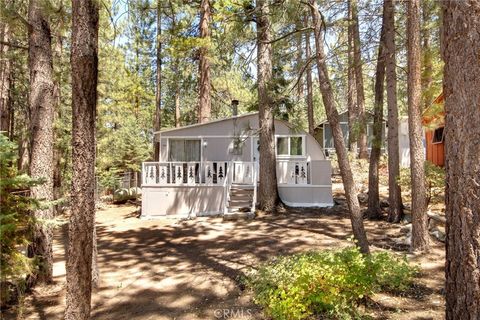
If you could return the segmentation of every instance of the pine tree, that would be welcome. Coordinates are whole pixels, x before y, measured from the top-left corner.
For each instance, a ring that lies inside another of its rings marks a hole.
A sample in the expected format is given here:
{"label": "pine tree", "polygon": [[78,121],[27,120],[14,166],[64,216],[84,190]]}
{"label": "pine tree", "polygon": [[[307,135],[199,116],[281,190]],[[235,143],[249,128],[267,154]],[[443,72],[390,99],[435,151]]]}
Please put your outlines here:
{"label": "pine tree", "polygon": [[335,105],[335,101],[326,63],[325,54],[323,48],[323,31],[321,25],[320,15],[316,0],[309,0],[314,29],[316,53],[316,58],[320,88],[322,95],[323,102],[325,107],[328,121],[332,129],[335,149],[338,157],[338,161],[343,182],[354,235],[360,249],[364,253],[369,253],[369,246],[363,222],[363,218],[358,200],[358,194],[348,158],[345,143],[339,121],[338,112]]}
{"label": "pine tree", "polygon": [[199,76],[200,74],[199,86],[200,90],[199,95],[199,122],[202,123],[209,121],[211,116],[211,85],[210,66],[208,44],[210,37],[210,14],[211,16],[210,0],[201,0],[200,11],[200,38],[208,43],[201,46],[199,53]]}
{"label": "pine tree", "polygon": [[407,49],[408,71],[408,102],[410,154],[411,164],[412,198],[412,236],[411,251],[429,251],[428,218],[426,214],[427,207],[426,200],[425,174],[424,165],[424,149],[422,139],[421,114],[421,90],[420,73],[421,69],[420,22],[420,4],[419,0],[410,0],[407,4]]}
{"label": "pine tree", "polygon": [[93,0],[72,0],[72,31],[71,54],[72,76],[72,109],[73,113],[72,152],[73,165],[71,211],[69,226],[69,241],[66,267],[67,277],[67,289],[65,319],[70,320],[89,319],[92,287],[92,256],[94,252],[95,204],[95,122],[97,98],[98,64],[98,31],[99,11],[97,2]]}
{"label": "pine tree", "polygon": [[398,133],[399,127],[398,116],[397,93],[396,58],[395,37],[395,8],[393,0],[384,0],[385,52],[387,94],[388,116],[387,122],[388,128],[387,148],[388,152],[389,192],[389,206],[388,221],[399,223],[403,214],[402,207],[401,190],[398,180],[400,172],[399,165],[399,140]]}
{"label": "pine tree", "polygon": [[272,94],[272,56],[271,29],[269,0],[258,0],[256,5],[257,11],[256,21],[257,25],[257,62],[258,84],[259,110],[259,131],[260,154],[259,167],[259,199],[260,209],[267,212],[274,212],[279,201],[277,185],[276,168],[274,114],[274,106]]}
{"label": "pine tree", "polygon": [[[50,26],[41,2],[37,0],[30,0],[28,12],[29,30],[29,54],[30,88],[29,101],[31,117],[31,149],[30,172],[32,179],[44,179],[44,185],[31,187],[31,197],[48,201],[53,201],[53,158],[54,142],[53,127],[55,110],[51,37]],[[35,218],[43,222],[34,226],[33,239],[29,249],[29,255],[37,257],[39,261],[39,272],[31,277],[29,282],[33,285],[38,281],[47,283],[52,281],[53,265],[53,252],[52,247],[53,235],[49,219],[53,218],[53,207],[49,204],[48,207],[35,210],[34,214]]]}
{"label": "pine tree", "polygon": [[382,211],[380,207],[379,190],[379,163],[381,152],[383,137],[382,129],[383,125],[383,106],[384,100],[385,68],[385,9],[383,12],[382,25],[378,50],[377,64],[375,78],[375,101],[374,110],[373,133],[373,138],[369,164],[368,195],[368,214],[369,218],[376,219],[380,218],[382,214]]}
{"label": "pine tree", "polygon": [[[443,2],[443,55],[445,63],[444,74],[444,86],[446,119],[445,128],[446,164],[446,276],[445,296],[446,300],[446,319],[480,319],[480,244],[479,240],[480,230],[480,187],[479,183],[480,163],[480,145],[478,141],[480,134],[480,62],[478,54],[480,50],[480,22],[478,14],[480,1],[476,0]],[[473,12],[474,7],[477,11]]]}

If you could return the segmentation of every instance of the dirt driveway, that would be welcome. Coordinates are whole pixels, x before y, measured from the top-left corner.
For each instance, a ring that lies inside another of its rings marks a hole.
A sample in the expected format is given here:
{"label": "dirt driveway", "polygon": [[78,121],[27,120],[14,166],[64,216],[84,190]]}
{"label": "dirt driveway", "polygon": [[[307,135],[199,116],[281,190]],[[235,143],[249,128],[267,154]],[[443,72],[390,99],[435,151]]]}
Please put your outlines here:
{"label": "dirt driveway", "polygon": [[[261,310],[252,303],[249,293],[243,288],[239,279],[246,271],[257,263],[278,255],[313,249],[336,248],[349,245],[348,238],[351,234],[350,223],[347,217],[340,214],[345,208],[338,206],[333,209],[294,211],[280,216],[259,218],[252,220],[224,221],[220,218],[199,218],[187,221],[168,219],[146,221],[137,218],[138,212],[134,206],[109,206],[97,212],[98,254],[101,282],[92,299],[92,319],[262,319]],[[416,263],[420,263],[423,271],[417,286],[404,296],[378,295],[366,311],[377,319],[443,319],[443,299],[442,295],[444,254],[442,244],[436,242],[432,253],[424,257],[410,257]],[[36,289],[33,295],[28,296],[24,304],[23,311],[27,319],[62,319],[65,300],[65,252],[66,226],[55,234],[55,285]],[[372,249],[390,248],[401,253],[405,248],[395,244],[394,238],[399,236],[400,226],[393,226],[387,223],[366,221],[370,242],[376,246]]]}

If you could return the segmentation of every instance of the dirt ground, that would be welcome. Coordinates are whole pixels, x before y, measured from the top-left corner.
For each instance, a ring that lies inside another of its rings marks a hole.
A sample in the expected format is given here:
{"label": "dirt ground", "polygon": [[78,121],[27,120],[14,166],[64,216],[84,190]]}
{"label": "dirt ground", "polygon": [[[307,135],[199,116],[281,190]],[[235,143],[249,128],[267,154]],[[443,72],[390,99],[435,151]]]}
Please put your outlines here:
{"label": "dirt ground", "polygon": [[[221,218],[200,218],[182,221],[174,219],[142,220],[138,218],[139,208],[132,205],[107,206],[97,212],[98,258],[101,282],[92,299],[92,319],[263,319],[262,310],[252,303],[250,293],[242,287],[239,278],[258,263],[281,254],[289,254],[305,250],[335,248],[349,245],[348,239],[351,235],[350,223],[343,205],[328,209],[289,210],[279,216],[265,216],[250,220],[225,221]],[[414,288],[402,296],[387,294],[378,294],[364,311],[374,319],[443,319],[444,305],[443,292],[444,245],[433,240],[432,252],[425,256],[408,256],[412,263],[419,264],[422,271]],[[55,252],[54,285],[38,288],[26,298],[21,311],[26,319],[62,319],[65,301],[65,263],[66,225],[56,231],[54,247]],[[373,250],[391,250],[400,254],[407,254],[407,246],[397,244],[396,240],[401,234],[401,226],[379,221],[364,221]],[[13,310],[3,316],[7,319],[14,319]]]}

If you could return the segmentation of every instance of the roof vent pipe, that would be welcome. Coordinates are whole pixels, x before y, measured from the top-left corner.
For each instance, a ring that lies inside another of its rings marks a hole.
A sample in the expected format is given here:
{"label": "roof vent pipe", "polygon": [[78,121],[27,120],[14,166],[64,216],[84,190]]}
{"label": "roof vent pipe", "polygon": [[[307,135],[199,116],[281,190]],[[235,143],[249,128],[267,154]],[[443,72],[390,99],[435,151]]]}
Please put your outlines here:
{"label": "roof vent pipe", "polygon": [[237,116],[238,114],[238,107],[239,101],[237,100],[232,100],[231,103],[232,112],[232,116]]}

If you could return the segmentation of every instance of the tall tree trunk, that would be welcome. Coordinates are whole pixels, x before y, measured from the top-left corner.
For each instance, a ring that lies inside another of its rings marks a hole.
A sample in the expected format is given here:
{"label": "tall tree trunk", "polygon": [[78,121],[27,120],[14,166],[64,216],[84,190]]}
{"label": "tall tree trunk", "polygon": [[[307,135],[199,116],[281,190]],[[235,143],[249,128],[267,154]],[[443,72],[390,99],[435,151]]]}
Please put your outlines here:
{"label": "tall tree trunk", "polygon": [[[203,45],[199,51],[199,64],[200,82],[199,105],[199,122],[202,123],[209,121],[211,116],[211,100],[210,93],[211,89],[210,70],[210,64],[208,54],[208,45]],[[210,4],[210,0],[201,0],[201,5],[200,9],[201,13],[200,22],[200,38],[209,43],[210,37],[210,33],[209,28],[211,11]]]}
{"label": "tall tree trunk", "polygon": [[[181,125],[180,121],[181,117],[180,106],[180,90],[179,79],[177,78],[176,77],[174,87],[175,85],[175,95],[174,99],[175,111],[175,127],[180,127]],[[179,59],[175,57],[174,69],[176,74],[178,74]]]}
{"label": "tall tree trunk", "polygon": [[11,118],[12,116],[11,103],[10,99],[11,95],[10,93],[11,89],[11,60],[9,56],[9,52],[10,48],[3,43],[8,43],[10,39],[10,26],[4,22],[0,22],[0,92],[0,131],[4,131],[7,136],[9,136]]}
{"label": "tall tree trunk", "polygon": [[[30,173],[34,179],[44,179],[44,184],[32,187],[31,192],[32,197],[48,201],[53,201],[53,164],[54,134],[53,130],[54,114],[54,94],[53,71],[50,26],[44,14],[41,0],[30,0],[28,11],[29,31],[29,54],[30,86],[29,101],[31,116],[31,150]],[[34,211],[35,218],[41,221],[34,226],[33,239],[29,249],[29,254],[39,259],[39,268],[38,273],[34,274],[29,282],[33,284],[38,281],[43,282],[52,282],[53,258],[52,243],[53,237],[51,225],[48,220],[53,218],[53,209],[50,205],[47,209],[38,209]]]}
{"label": "tall tree trunk", "polygon": [[[306,75],[307,95],[306,97],[307,107],[308,129],[310,134],[314,135],[315,124],[314,115],[313,94],[313,90],[312,71],[310,59],[311,59],[311,54],[310,39],[311,35],[309,31],[305,35],[305,48],[306,60],[308,64],[306,71]],[[308,14],[305,17],[305,25],[308,25]]]}
{"label": "tall tree trunk", "polygon": [[[304,49],[303,46],[303,34],[299,32],[296,35],[296,72],[299,76],[301,74],[303,63],[304,65],[303,54]],[[300,76],[298,80],[297,87],[297,97],[298,101],[299,101],[303,100],[304,96],[304,81],[303,76]],[[296,22],[295,26],[298,31],[301,27],[301,22],[300,17]]]}
{"label": "tall tree trunk", "polygon": [[[62,196],[61,192],[62,182],[62,169],[61,171],[62,150],[60,146],[56,145],[54,146],[53,157],[54,170],[53,177],[53,195],[55,200],[59,200]],[[56,109],[54,115],[56,123],[60,122],[62,118],[61,107],[60,109],[61,101],[61,88],[60,77],[56,74],[54,82],[54,97]],[[62,35],[59,34],[56,38],[53,54],[53,59],[56,64],[61,65],[61,59],[63,55],[62,40]],[[54,135],[54,141],[56,141],[59,133],[55,126]],[[56,204],[55,209],[55,215],[58,215],[60,206]],[[62,71],[57,70],[57,73]]]}
{"label": "tall tree trunk", "polygon": [[426,213],[426,194],[425,181],[424,158],[425,160],[422,138],[423,133],[421,125],[421,67],[420,26],[420,5],[419,0],[409,0],[407,3],[407,40],[408,86],[408,105],[409,127],[410,154],[411,164],[412,198],[412,236],[411,251],[429,251],[429,246],[428,220]]}
{"label": "tall tree trunk", "polygon": [[361,45],[359,28],[358,9],[358,4],[357,0],[351,0],[353,27],[353,45],[354,49],[353,52],[355,77],[357,100],[357,117],[358,137],[359,159],[368,159],[368,150],[366,128],[365,106],[365,102],[363,78],[363,64],[361,54]]}
{"label": "tall tree trunk", "polygon": [[357,113],[358,115],[357,107],[355,82],[355,68],[354,64],[353,41],[353,29],[354,27],[352,15],[352,1],[350,0],[348,3],[348,28],[347,32],[348,36],[348,48],[347,57],[348,61],[347,74],[347,96],[348,118],[348,124],[349,128],[348,135],[348,150],[351,152],[357,152],[357,145],[358,135],[356,131],[357,125]]}
{"label": "tall tree trunk", "polygon": [[383,10],[382,26],[378,51],[375,81],[375,101],[374,110],[373,133],[373,138],[369,166],[368,195],[368,214],[370,219],[379,219],[382,215],[382,211],[380,206],[379,191],[379,163],[383,139],[382,129],[383,127],[383,111],[385,79],[385,14],[385,10]]}
{"label": "tall tree trunk", "polygon": [[15,73],[11,72],[10,71],[9,90],[8,106],[9,118],[9,132],[8,130],[10,140],[14,141],[13,140],[15,135],[15,111],[13,93],[15,90]]}
{"label": "tall tree trunk", "polygon": [[[156,50],[156,86],[155,107],[154,132],[160,131],[161,127],[161,111],[162,73],[162,30],[161,26],[162,24],[162,13],[161,0],[157,0],[157,27]],[[159,161],[160,141],[157,141],[154,136],[153,142],[154,146],[154,151],[153,157],[155,161]]]}
{"label": "tall tree trunk", "polygon": [[260,144],[259,175],[260,179],[259,194],[260,209],[269,212],[274,212],[279,201],[277,185],[275,145],[274,110],[274,102],[271,95],[272,67],[271,22],[270,23],[269,0],[257,0],[256,6],[257,8],[257,62],[258,84],[259,114],[259,124],[260,128],[259,139]]}
{"label": "tall tree trunk", "polygon": [[98,3],[94,0],[72,0],[72,47],[71,56],[72,78],[72,108],[73,116],[72,145],[72,174],[71,213],[69,227],[69,241],[66,268],[67,274],[67,290],[65,320],[89,319],[92,287],[92,256],[94,252],[95,194],[95,123],[97,96],[98,66]]}
{"label": "tall tree trunk", "polygon": [[401,191],[398,179],[400,171],[399,164],[399,141],[398,132],[399,128],[398,117],[396,65],[395,32],[395,11],[394,0],[384,0],[385,49],[386,74],[388,115],[387,121],[388,129],[387,145],[388,151],[389,193],[389,204],[388,221],[398,223],[403,218]]}
{"label": "tall tree trunk", "polygon": [[480,90],[480,62],[478,53],[480,52],[480,0],[468,0],[464,1],[443,1],[443,54],[445,63],[444,74],[444,86],[446,121],[445,129],[446,163],[446,320],[462,319],[469,320],[480,319],[480,160]]}
{"label": "tall tree trunk", "polygon": [[424,0],[422,3],[422,42],[423,64],[423,71],[421,80],[422,86],[424,108],[429,107],[432,103],[434,99],[433,93],[431,89],[433,82],[433,52],[430,41],[431,35],[433,31],[430,25],[432,17],[432,9],[433,1],[428,0]]}
{"label": "tall tree trunk", "polygon": [[338,157],[338,161],[343,182],[348,206],[349,208],[353,232],[358,245],[363,253],[369,253],[369,245],[364,227],[362,213],[361,214],[358,198],[358,194],[348,158],[342,131],[339,122],[339,117],[332,88],[329,77],[323,45],[323,31],[321,27],[320,15],[316,0],[309,0],[309,4],[311,11],[314,29],[316,51],[316,55],[319,83],[323,101],[326,111],[328,121],[331,125],[335,149]]}

